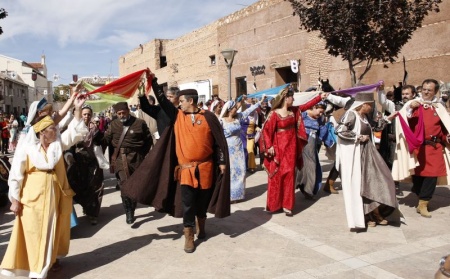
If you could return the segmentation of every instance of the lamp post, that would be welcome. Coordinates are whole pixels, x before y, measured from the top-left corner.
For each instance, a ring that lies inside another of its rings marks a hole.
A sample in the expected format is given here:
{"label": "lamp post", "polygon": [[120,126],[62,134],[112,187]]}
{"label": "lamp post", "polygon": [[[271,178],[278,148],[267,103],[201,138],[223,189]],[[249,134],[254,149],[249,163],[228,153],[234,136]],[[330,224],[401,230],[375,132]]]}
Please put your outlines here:
{"label": "lamp post", "polygon": [[235,54],[237,53],[237,51],[233,49],[225,49],[221,51],[221,53],[225,60],[228,70],[228,78],[229,76],[228,85],[228,100],[232,100],[231,95],[231,69]]}

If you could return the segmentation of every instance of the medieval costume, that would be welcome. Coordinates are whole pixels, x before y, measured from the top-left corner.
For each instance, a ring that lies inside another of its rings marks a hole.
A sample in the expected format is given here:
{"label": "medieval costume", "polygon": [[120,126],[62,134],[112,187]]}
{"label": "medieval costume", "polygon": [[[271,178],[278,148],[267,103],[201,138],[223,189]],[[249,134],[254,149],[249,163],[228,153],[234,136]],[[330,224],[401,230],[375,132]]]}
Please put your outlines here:
{"label": "medieval costume", "polygon": [[[292,216],[292,212],[295,202],[295,168],[302,169],[303,165],[303,160],[302,156],[303,148],[307,142],[307,137],[302,117],[301,112],[312,107],[322,100],[320,95],[306,103],[297,107],[288,107],[289,113],[285,118],[278,114],[276,110],[281,107],[287,96],[293,96],[293,92],[286,87],[274,99],[272,105],[272,109],[264,126],[262,131],[261,142],[261,147],[265,154],[264,166],[268,174],[268,185],[266,211],[275,212],[283,208],[288,216]],[[272,147],[274,148],[274,156],[268,156],[267,150]]]}
{"label": "medieval costume", "polygon": [[[240,121],[241,125],[241,139],[243,144],[246,166],[246,168],[252,172],[256,171],[255,150],[255,139],[257,127],[256,125],[258,122],[258,114],[256,111],[252,111],[248,116]],[[247,110],[252,104],[244,104]],[[244,110],[244,108],[241,109]]]}
{"label": "medieval costume", "polygon": [[[341,176],[348,227],[352,228],[366,228],[365,215],[371,218],[369,225],[375,226],[377,224],[386,225],[387,221],[383,218],[390,214],[397,207],[397,203],[395,193],[395,186],[390,171],[374,144],[372,129],[366,116],[362,116],[356,111],[366,104],[373,103],[373,92],[368,93],[358,93],[352,106],[345,114],[341,120],[341,124],[336,130],[338,134],[338,141],[336,155],[336,166]],[[360,142],[361,136],[368,136],[369,140],[364,142]]]}
{"label": "medieval costume", "polygon": [[[425,217],[432,217],[427,209],[428,203],[431,199],[435,191],[436,185],[448,185],[450,180],[450,170],[449,166],[450,154],[450,150],[446,144],[448,132],[450,129],[450,117],[444,107],[434,98],[431,102],[418,99],[407,102],[399,112],[400,116],[396,120],[396,139],[397,143],[396,150],[392,172],[395,179],[400,181],[407,180],[413,175],[413,185],[412,192],[416,194],[419,198],[419,203],[417,209],[418,213]],[[422,105],[417,109],[411,110],[410,105],[413,101],[417,101]]]}
{"label": "medieval costume", "polygon": [[[221,126],[217,118],[213,113],[199,108],[193,113],[185,113],[178,109],[165,97],[162,89],[154,78],[152,86],[158,101],[163,109],[170,118],[172,123],[163,133],[155,146],[149,153],[137,170],[124,184],[123,193],[141,203],[153,206],[157,210],[166,212],[176,217],[183,217],[184,232],[186,240],[185,252],[193,252],[195,249],[193,240],[194,234],[195,217],[197,217],[198,225],[197,235],[199,239],[205,237],[206,210],[219,218],[230,216],[230,173],[227,143]],[[190,89],[180,91],[180,96],[185,93],[194,95],[197,91]],[[227,170],[222,174],[219,170],[219,165],[225,165]]]}
{"label": "medieval costume", "polygon": [[225,112],[229,111],[237,105],[234,101],[228,101],[222,109],[220,120],[228,146],[228,151],[230,159],[230,201],[234,201],[243,200],[245,196],[245,180],[246,170],[244,150],[242,140],[240,136],[241,128],[241,121],[245,120],[255,109],[259,107],[259,103],[252,105],[243,112],[239,113],[234,117],[234,121],[230,122],[223,118]]}
{"label": "medieval costume", "polygon": [[[110,163],[111,163],[112,170],[119,182],[119,189],[124,183],[135,171],[144,159],[152,145],[152,138],[148,127],[144,120],[135,117],[129,114],[127,119],[117,118],[112,121],[100,142],[98,144],[105,144],[112,145],[114,149]],[[131,225],[134,221],[134,212],[137,205],[135,201],[122,192],[121,196],[126,215],[126,223]],[[113,106],[115,112],[124,111],[130,112],[126,102],[120,102]]]}
{"label": "medieval costume", "polygon": [[48,115],[32,127],[28,133],[32,134],[31,140],[23,144],[15,153],[9,178],[9,196],[20,202],[23,206],[21,214],[17,215],[15,221],[9,244],[1,265],[3,275],[25,276],[37,278],[46,278],[48,271],[58,258],[66,256],[68,252],[70,239],[70,217],[72,210],[72,198],[74,194],[68,182],[62,152],[81,139],[87,131],[83,121],[74,119],[61,137],[49,145],[45,152],[35,134],[55,124]]}
{"label": "medieval costume", "polygon": [[94,151],[94,136],[102,136],[97,127],[94,123],[90,123],[89,132],[83,140],[72,146],[65,157],[71,156],[73,160],[70,159],[67,169],[67,176],[71,187],[76,193],[74,200],[82,206],[84,214],[88,216],[92,225],[97,224],[97,219],[100,210],[103,194],[103,170],[100,166]]}
{"label": "medieval costume", "polygon": [[[335,129],[338,125],[338,123],[344,114],[346,110],[348,110],[353,103],[354,102],[354,98],[348,96],[346,97],[330,94],[327,98],[328,103],[327,107],[326,114],[328,114],[328,119],[327,126],[328,134],[336,144],[337,139]],[[335,187],[334,184],[336,180],[339,176],[339,172],[337,171],[335,162],[336,158],[336,154],[337,144],[329,145],[331,146],[326,146],[326,150],[325,154],[327,158],[333,162],[332,167],[326,180],[326,182],[322,189],[326,192],[330,194],[340,194]],[[331,112],[327,109],[330,104],[333,108]]]}
{"label": "medieval costume", "polygon": [[333,137],[329,134],[328,127],[323,122],[323,118],[315,119],[309,116],[306,110],[302,115],[308,139],[308,143],[304,147],[302,156],[304,164],[303,168],[297,172],[296,179],[296,184],[307,198],[317,194],[318,190],[322,187],[322,168],[319,159],[319,151],[323,141],[328,148],[335,144]]}

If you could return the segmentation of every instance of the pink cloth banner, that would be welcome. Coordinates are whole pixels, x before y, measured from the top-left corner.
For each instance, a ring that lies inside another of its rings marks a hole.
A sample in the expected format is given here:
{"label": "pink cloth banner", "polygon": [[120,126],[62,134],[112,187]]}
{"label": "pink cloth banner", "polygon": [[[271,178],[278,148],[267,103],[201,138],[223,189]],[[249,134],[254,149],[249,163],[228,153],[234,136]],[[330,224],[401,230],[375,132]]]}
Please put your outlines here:
{"label": "pink cloth banner", "polygon": [[408,148],[411,155],[415,149],[416,150],[423,144],[424,140],[424,133],[423,112],[423,107],[419,105],[419,116],[417,126],[415,127],[415,131],[413,132],[403,117],[399,114],[398,115],[401,125],[403,131],[408,145]]}

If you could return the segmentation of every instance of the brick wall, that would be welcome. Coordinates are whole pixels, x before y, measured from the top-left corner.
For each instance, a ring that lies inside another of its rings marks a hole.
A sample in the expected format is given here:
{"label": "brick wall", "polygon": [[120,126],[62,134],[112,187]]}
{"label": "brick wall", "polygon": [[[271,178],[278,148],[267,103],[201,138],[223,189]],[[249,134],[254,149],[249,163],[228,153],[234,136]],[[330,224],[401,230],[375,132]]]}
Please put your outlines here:
{"label": "brick wall", "polygon": [[[300,60],[298,79],[301,90],[317,84],[319,76],[330,79],[331,84],[336,88],[345,88],[350,86],[350,78],[347,62],[338,57],[331,57],[324,48],[324,43],[314,32],[309,33],[301,29],[298,16],[293,16],[293,11],[289,2],[281,0],[261,0],[241,10],[173,40],[154,40],[144,44],[142,49],[138,47],[119,58],[119,68],[121,76],[149,66],[156,74],[161,82],[166,82],[170,85],[191,82],[198,80],[211,79],[213,86],[217,87],[220,96],[226,100],[228,89],[228,71],[220,51],[230,47],[237,50],[232,69],[232,95],[235,96],[236,88],[235,78],[244,76],[247,80],[247,92],[253,93],[253,82],[257,83],[258,91],[280,85],[280,81],[276,73],[277,69],[288,66],[291,59]],[[445,1],[440,5],[441,13],[432,13],[425,19],[423,27],[416,31],[410,41],[404,46],[397,62],[393,64],[388,64],[389,68],[385,69],[382,64],[376,63],[362,81],[367,84],[383,79],[387,85],[396,83],[403,79],[403,69],[402,56],[406,58],[410,84],[420,84],[423,79],[431,77],[446,81],[450,80],[447,70],[450,60],[450,46],[447,37],[450,33],[450,1]],[[253,77],[249,67],[265,65],[264,73]],[[159,69],[159,55],[167,55],[167,67]],[[216,64],[212,65],[210,59],[211,54],[216,56]],[[363,68],[357,68],[359,73]]]}

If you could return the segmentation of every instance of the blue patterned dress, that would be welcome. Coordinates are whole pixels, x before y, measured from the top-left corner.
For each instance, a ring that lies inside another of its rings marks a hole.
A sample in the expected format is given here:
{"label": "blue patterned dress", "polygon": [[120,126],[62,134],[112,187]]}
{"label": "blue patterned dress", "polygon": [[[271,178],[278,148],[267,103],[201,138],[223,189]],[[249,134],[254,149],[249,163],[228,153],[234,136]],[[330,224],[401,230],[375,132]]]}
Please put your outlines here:
{"label": "blue patterned dress", "polygon": [[245,196],[245,184],[246,166],[243,143],[240,136],[241,130],[241,122],[247,118],[249,114],[259,107],[259,103],[258,103],[248,108],[243,113],[238,113],[234,121],[230,122],[223,119],[220,119],[227,142],[230,161],[230,201],[234,201],[243,200]]}

